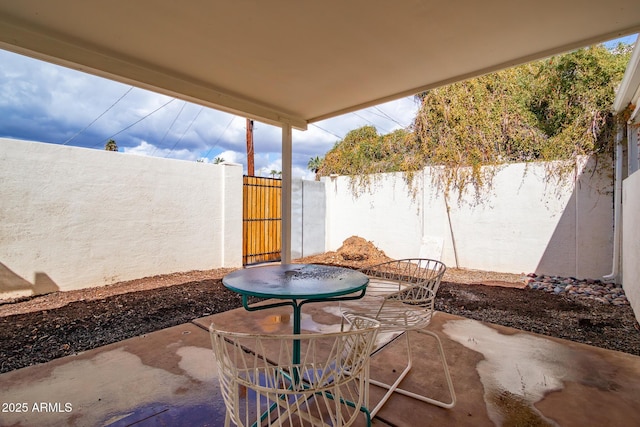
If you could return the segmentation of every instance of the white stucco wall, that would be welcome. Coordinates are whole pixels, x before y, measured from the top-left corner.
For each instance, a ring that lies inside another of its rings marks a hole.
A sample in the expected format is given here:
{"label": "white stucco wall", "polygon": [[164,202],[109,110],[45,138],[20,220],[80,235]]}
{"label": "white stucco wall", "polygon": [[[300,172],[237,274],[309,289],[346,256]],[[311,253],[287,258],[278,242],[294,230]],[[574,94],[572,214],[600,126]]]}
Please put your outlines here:
{"label": "white stucco wall", "polygon": [[[440,258],[449,266],[492,271],[519,273],[533,272],[585,278],[598,278],[611,272],[612,248],[612,201],[610,172],[592,174],[593,161],[583,158],[578,166],[579,173],[567,173],[565,181],[558,184],[548,181],[544,164],[515,164],[503,167],[495,175],[490,192],[478,201],[472,191],[466,192],[461,199],[452,192],[449,202],[449,217],[442,191],[432,184],[432,170],[427,168],[421,176],[415,178],[421,189],[411,196],[401,174],[387,174],[375,183],[370,191],[356,198],[349,188],[349,177],[326,178],[328,215],[327,250],[336,250],[348,236],[357,235],[371,241],[393,258],[424,256]],[[573,176],[578,176],[578,185],[574,185]]]}
{"label": "white stucco wall", "polygon": [[327,250],[337,250],[347,238],[355,235],[370,241],[392,258],[398,259],[413,256],[420,250],[422,229],[421,228],[421,204],[419,199],[413,199],[408,196],[408,188],[402,174],[383,174],[372,180],[372,187],[357,198],[351,193],[349,177],[323,178],[327,193]]}
{"label": "white stucco wall", "polygon": [[625,293],[637,317],[640,318],[640,217],[640,170],[623,181],[622,209],[622,228],[623,232],[622,247],[622,277]]}
{"label": "white stucco wall", "polygon": [[[518,273],[523,272],[533,272],[566,276],[598,278],[610,272],[612,245],[612,222],[611,185],[606,176],[578,173],[578,184],[574,186],[573,173],[568,173],[563,182],[549,182],[544,164],[513,164],[499,170],[494,178],[491,196],[476,204],[472,195],[467,193],[461,202],[450,203],[452,224],[460,266],[468,268]],[[586,167],[586,158],[578,166],[580,171]],[[453,265],[449,252],[449,265]]]}
{"label": "white stucco wall", "polygon": [[318,254],[325,252],[326,212],[325,184],[321,182],[298,179],[292,180],[292,244],[291,249],[292,259]]}
{"label": "white stucco wall", "polygon": [[[10,291],[70,289],[101,285],[158,274],[241,265],[242,245],[242,168],[238,165],[215,165],[145,157],[56,145],[0,139],[0,298]],[[421,256],[441,259],[449,266],[518,273],[529,272],[596,278],[610,273],[612,258],[612,228],[611,175],[591,172],[591,162],[579,176],[577,187],[571,179],[558,186],[545,179],[544,165],[517,164],[502,168],[496,175],[490,192],[479,204],[471,193],[459,200],[453,194],[449,202],[450,221],[442,192],[432,185],[430,168],[416,175],[410,190],[402,174],[382,174],[373,179],[370,189],[357,197],[352,194],[348,177],[325,178],[322,182],[294,181],[293,244],[300,256],[338,249],[346,238],[355,235],[368,239],[394,259]],[[625,263],[635,265],[632,248],[625,251]],[[633,281],[630,275],[634,268],[628,266],[625,281]],[[627,188],[627,199],[637,190]],[[637,211],[627,207],[627,217]],[[634,245],[633,239],[625,239],[627,245]]]}
{"label": "white stucco wall", "polygon": [[0,261],[4,286],[0,293],[10,291],[8,282],[18,283],[20,278],[37,286],[67,290],[100,285],[158,274],[241,265],[242,219],[242,168],[238,165],[217,165],[129,155],[121,153],[31,142],[0,139],[0,189],[2,204],[0,211]]}

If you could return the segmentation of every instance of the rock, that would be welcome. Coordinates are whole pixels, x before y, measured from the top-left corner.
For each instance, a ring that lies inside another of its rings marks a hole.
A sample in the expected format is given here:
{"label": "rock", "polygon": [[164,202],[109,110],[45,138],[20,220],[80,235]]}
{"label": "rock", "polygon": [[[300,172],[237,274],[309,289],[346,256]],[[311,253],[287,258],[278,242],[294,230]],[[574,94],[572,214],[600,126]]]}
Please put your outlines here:
{"label": "rock", "polygon": [[[553,293],[558,295],[563,294],[571,298],[583,298],[595,300],[601,303],[619,305],[627,305],[629,303],[622,287],[613,283],[605,283],[597,279],[585,279],[581,280],[571,277],[548,276],[544,275],[537,275],[535,280],[530,279],[525,282],[529,288],[537,290],[542,290],[549,293]],[[527,277],[533,277],[534,273],[530,273]]]}

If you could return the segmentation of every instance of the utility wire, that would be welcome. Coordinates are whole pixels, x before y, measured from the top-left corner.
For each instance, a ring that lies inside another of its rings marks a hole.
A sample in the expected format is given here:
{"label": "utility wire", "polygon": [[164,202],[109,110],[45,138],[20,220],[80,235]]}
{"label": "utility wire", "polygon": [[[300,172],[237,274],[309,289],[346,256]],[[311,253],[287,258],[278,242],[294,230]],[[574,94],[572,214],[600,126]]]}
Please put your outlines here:
{"label": "utility wire", "polygon": [[156,145],[152,153],[151,154],[152,157],[158,149],[162,144],[166,138],[169,132],[173,126],[176,122],[178,118],[181,114],[187,104],[185,100],[180,110],[175,117],[171,124],[168,128],[160,142]]}
{"label": "utility wire", "polygon": [[197,114],[194,117],[191,121],[188,126],[180,137],[169,151],[165,157],[166,158],[170,155],[177,145],[183,138],[189,130],[195,121],[199,116],[203,110],[204,107],[201,107]]}
{"label": "utility wire", "polygon": [[204,157],[207,158],[213,149],[214,148],[217,146],[220,140],[232,123],[236,117],[237,116],[232,116],[231,120],[228,123],[222,132],[218,137],[216,141],[211,147]]}
{"label": "utility wire", "polygon": [[[138,123],[147,118],[158,111],[165,107],[172,102],[176,100],[173,97],[171,100],[159,107],[155,110],[143,117],[126,127],[120,131],[112,135],[106,139],[107,141],[114,138],[114,137],[137,124]],[[94,147],[97,145],[96,143]]]}
{"label": "utility wire", "polygon": [[95,119],[85,127],[70,138],[60,145],[65,145],[70,142],[87,129],[91,126],[98,120],[114,107],[117,104],[135,87],[131,86],[125,93],[101,114]]}
{"label": "utility wire", "polygon": [[353,114],[358,117],[366,121],[375,127],[379,127],[382,131],[386,133],[390,133],[387,129],[383,128],[382,127],[377,125],[372,121],[366,118],[359,114],[354,112]]}
{"label": "utility wire", "polygon": [[338,138],[342,140],[345,137],[336,134],[336,133],[333,132],[323,128],[318,125],[314,123],[309,124],[321,130]]}
{"label": "utility wire", "polygon": [[388,114],[375,105],[373,108],[380,112],[383,116],[384,117],[399,125],[404,128],[408,127],[409,126],[405,125],[399,121],[392,117]]}

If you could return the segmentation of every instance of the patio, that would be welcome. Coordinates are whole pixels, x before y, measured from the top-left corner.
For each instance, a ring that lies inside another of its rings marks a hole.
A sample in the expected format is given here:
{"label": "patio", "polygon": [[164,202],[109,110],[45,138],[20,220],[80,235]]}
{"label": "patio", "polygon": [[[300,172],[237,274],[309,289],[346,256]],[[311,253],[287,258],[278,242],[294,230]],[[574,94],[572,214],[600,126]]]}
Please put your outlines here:
{"label": "patio", "polygon": [[[449,410],[420,403],[400,395],[394,395],[373,421],[374,425],[414,426],[419,425],[559,425],[563,426],[606,425],[640,425],[640,381],[640,357],[519,331],[438,312],[428,327],[442,338],[457,396],[457,406]],[[249,313],[242,308],[199,319],[195,321],[49,362],[0,375],[2,410],[0,425],[95,425],[126,426],[163,425],[214,426],[223,423],[225,409],[219,392],[208,330],[211,322],[237,330],[288,333],[291,329],[291,309],[284,307]],[[436,398],[445,391],[444,377],[438,367],[437,351],[429,336],[417,334],[413,343],[425,357],[418,359],[402,386],[408,390],[429,390]],[[337,304],[319,303],[304,306],[301,329],[312,332],[336,331],[340,319]],[[372,377],[379,379],[393,375],[393,370],[404,362],[401,343],[391,342],[390,347],[372,357]],[[380,390],[372,387],[372,406],[382,394]]]}

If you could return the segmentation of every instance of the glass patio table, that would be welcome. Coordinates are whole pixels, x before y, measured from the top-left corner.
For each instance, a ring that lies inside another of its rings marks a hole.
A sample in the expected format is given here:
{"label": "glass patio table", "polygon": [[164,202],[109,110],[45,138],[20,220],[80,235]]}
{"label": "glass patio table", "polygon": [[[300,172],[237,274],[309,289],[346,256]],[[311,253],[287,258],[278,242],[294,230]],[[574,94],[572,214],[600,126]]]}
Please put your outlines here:
{"label": "glass patio table", "polygon": [[[307,303],[333,301],[342,301],[359,299],[364,296],[369,279],[365,274],[347,268],[309,264],[279,264],[260,267],[255,267],[238,270],[223,277],[224,286],[242,296],[243,307],[249,311],[254,311],[291,305],[293,309],[293,334],[301,334],[301,307]],[[250,306],[248,302],[249,297],[254,297],[285,300],[264,305]],[[300,341],[293,341],[293,363],[300,363]]]}

